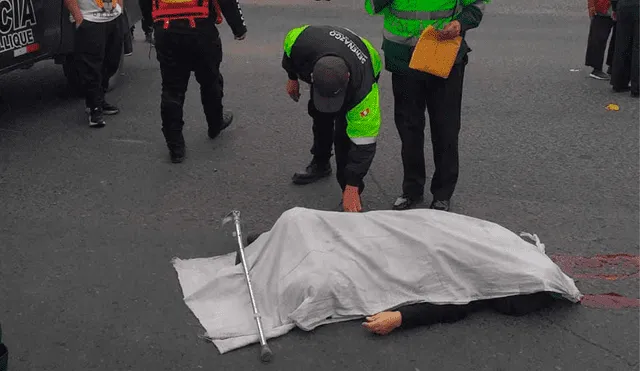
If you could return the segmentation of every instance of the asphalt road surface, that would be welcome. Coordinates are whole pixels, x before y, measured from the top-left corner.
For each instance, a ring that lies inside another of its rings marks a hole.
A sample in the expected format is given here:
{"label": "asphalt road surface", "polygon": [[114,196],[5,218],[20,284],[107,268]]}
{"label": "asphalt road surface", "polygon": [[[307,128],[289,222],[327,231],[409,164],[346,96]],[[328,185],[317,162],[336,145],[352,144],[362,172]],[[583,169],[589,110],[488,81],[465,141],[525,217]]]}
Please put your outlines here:
{"label": "asphalt road surface", "polygon": [[[270,342],[277,358],[269,365],[260,365],[255,345],[220,356],[214,346],[200,338],[204,330],[186,306],[170,259],[214,256],[234,250],[233,240],[221,232],[220,217],[233,208],[241,210],[250,229],[267,229],[284,210],[296,206],[331,209],[339,202],[339,188],[333,178],[301,188],[290,183],[290,176],[310,160],[311,125],[306,113],[307,88],[300,103],[293,103],[284,92],[286,75],[280,67],[282,39],[289,28],[306,23],[344,25],[380,46],[382,19],[367,17],[358,1],[251,0],[242,4],[250,32],[244,42],[235,42],[225,24],[222,29],[224,47],[225,105],[236,113],[236,122],[215,141],[208,140],[195,78],[185,105],[187,160],[181,165],[170,164],[160,128],[160,76],[154,51],[150,59],[138,26],[134,55],[128,58],[122,85],[107,97],[123,110],[102,129],[89,129],[81,100],[68,97],[61,68],[48,62],[1,77],[0,164],[0,319],[11,354],[10,371],[309,370],[472,370],[477,371],[638,370],[638,310],[562,306],[516,319],[492,313],[477,313],[463,321],[376,337],[362,331],[358,321],[325,326],[307,334],[297,330]],[[492,4],[480,28],[468,33],[472,51],[465,81],[461,143],[461,176],[452,211],[497,222],[512,230],[538,233],[550,254],[580,255],[638,253],[638,102],[625,94],[613,94],[608,83],[589,79],[584,60],[588,23],[584,1],[511,1]],[[390,75],[382,76],[383,128],[364,200],[370,209],[388,209],[400,190],[401,168],[398,137],[394,127]],[[613,293],[638,298],[637,278],[614,281],[579,279],[577,283],[583,293]],[[431,148],[427,138],[428,173],[432,172]],[[618,103],[620,111],[606,111],[608,103]]]}

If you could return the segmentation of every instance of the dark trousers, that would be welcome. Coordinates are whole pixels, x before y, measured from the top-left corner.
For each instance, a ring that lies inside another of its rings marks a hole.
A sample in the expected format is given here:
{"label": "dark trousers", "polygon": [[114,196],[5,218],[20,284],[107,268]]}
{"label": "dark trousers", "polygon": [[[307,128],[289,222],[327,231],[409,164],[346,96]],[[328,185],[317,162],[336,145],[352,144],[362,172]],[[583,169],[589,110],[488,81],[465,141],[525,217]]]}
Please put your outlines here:
{"label": "dark trousers", "polygon": [[464,73],[467,62],[466,56],[463,62],[454,65],[448,79],[430,75],[420,77],[392,74],[392,85],[394,97],[394,115],[396,127],[402,143],[401,154],[404,172],[402,188],[405,196],[412,198],[423,196],[426,179],[424,149],[424,134],[426,123],[425,110],[428,110],[435,169],[430,189],[435,200],[448,200],[452,197],[458,178],[459,166],[458,139],[461,123],[461,107]]}
{"label": "dark trousers", "polygon": [[610,33],[612,35],[607,54],[606,64],[610,67],[612,66],[613,53],[615,45],[615,23],[611,17],[600,15],[595,15],[591,20],[588,37],[588,41],[585,60],[585,65],[600,71],[603,71],[604,57]]}
{"label": "dark trousers", "polygon": [[223,112],[222,100],[223,96],[223,80],[220,70],[222,58],[222,47],[218,32],[215,28],[206,30],[191,30],[194,32],[182,32],[174,31],[170,28],[166,30],[157,24],[155,29],[157,58],[159,62],[162,80],[161,108],[162,130],[170,150],[181,149],[185,146],[182,130],[184,125],[183,116],[183,109],[185,97],[192,70],[200,87],[201,100],[210,132],[219,131],[222,124]]}
{"label": "dark trousers", "polygon": [[626,7],[624,6],[617,9],[616,40],[616,44],[614,53],[611,83],[615,89],[625,89],[631,82],[631,92],[637,92],[640,90],[639,81],[639,68],[640,70],[639,55],[640,51],[639,44],[639,6],[632,6]]}
{"label": "dark trousers", "polygon": [[84,20],[77,29],[75,35],[75,55],[78,70],[85,94],[86,106],[92,109],[102,109],[105,93],[108,87],[110,78],[118,71],[121,54],[123,49],[124,34],[120,18],[111,21],[102,23],[91,22]]}
{"label": "dark trousers", "polygon": [[514,316],[520,316],[528,314],[550,306],[556,300],[548,292],[538,292],[532,294],[518,295],[500,298],[475,301],[465,305],[457,305],[451,304],[437,305],[429,303],[421,303],[405,306],[397,309],[402,313],[403,318],[401,328],[407,328],[430,325],[440,323],[452,323],[463,319],[473,312],[487,309],[496,311],[502,314]]}
{"label": "dark trousers", "polygon": [[[349,151],[352,145],[351,139],[348,137],[347,132],[346,112],[341,112],[334,114],[323,113],[316,110],[314,105],[312,96],[308,103],[308,113],[311,117],[313,121],[313,145],[311,151],[317,163],[328,163],[331,156],[332,145],[335,147],[336,175],[338,183],[344,192],[346,186],[345,169],[349,160]],[[365,185],[363,181],[359,186],[359,193],[363,192]]]}
{"label": "dark trousers", "polygon": [[139,0],[139,6],[141,10],[142,16],[141,24],[143,32],[146,34],[153,33],[153,20],[145,15],[153,13],[151,12],[152,5],[152,1],[146,0]]}

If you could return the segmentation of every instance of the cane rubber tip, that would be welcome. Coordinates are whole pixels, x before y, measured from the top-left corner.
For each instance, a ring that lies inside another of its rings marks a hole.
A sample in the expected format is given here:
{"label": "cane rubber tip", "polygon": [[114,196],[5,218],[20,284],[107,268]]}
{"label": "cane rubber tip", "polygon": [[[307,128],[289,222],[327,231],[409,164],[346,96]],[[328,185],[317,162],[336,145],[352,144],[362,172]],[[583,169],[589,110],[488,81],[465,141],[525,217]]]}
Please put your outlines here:
{"label": "cane rubber tip", "polygon": [[270,362],[273,356],[273,354],[271,350],[268,345],[264,345],[261,350],[260,359],[262,362],[266,363]]}

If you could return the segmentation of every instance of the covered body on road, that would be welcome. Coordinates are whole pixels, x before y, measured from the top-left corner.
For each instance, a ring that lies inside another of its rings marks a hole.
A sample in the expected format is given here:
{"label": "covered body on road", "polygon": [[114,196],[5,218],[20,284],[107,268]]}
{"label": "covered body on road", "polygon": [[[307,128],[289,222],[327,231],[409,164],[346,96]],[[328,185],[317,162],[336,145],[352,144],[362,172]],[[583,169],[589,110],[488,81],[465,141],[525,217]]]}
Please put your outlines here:
{"label": "covered body on road", "polygon": [[[281,336],[295,327],[308,331],[325,324],[355,319],[400,307],[418,303],[447,304],[465,304],[479,300],[545,292],[554,293],[576,303],[582,296],[575,284],[545,253],[542,243],[531,244],[512,232],[494,223],[462,215],[434,210],[374,211],[363,213],[345,213],[321,211],[297,207],[284,212],[271,229],[245,248],[245,255],[267,339]],[[248,290],[241,265],[234,265],[235,253],[215,257],[174,261],[186,303],[200,321],[221,354],[258,341]]]}

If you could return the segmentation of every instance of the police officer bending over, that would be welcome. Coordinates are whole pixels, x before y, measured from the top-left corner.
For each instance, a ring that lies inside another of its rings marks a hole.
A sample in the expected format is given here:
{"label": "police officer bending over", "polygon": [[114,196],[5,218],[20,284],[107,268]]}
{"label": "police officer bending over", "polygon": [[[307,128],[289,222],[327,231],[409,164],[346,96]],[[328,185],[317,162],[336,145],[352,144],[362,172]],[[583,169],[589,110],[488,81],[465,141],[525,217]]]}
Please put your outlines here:
{"label": "police officer bending over", "polygon": [[216,138],[220,132],[231,124],[233,117],[231,113],[223,113],[223,79],[220,73],[220,66],[222,59],[222,45],[216,25],[222,22],[222,14],[231,28],[236,40],[243,40],[247,31],[239,3],[235,0],[219,0],[219,9],[214,0],[191,0],[184,2],[161,0],[152,0],[152,15],[155,31],[155,43],[162,79],[161,111],[162,129],[170,154],[172,162],[179,163],[183,161],[185,154],[185,144],[182,132],[183,124],[183,105],[191,71],[194,71],[196,79],[200,85],[201,99],[208,126],[208,136],[212,139]]}
{"label": "police officer bending over", "polygon": [[[401,196],[395,201],[393,208],[397,210],[407,209],[422,201],[426,181],[424,151],[425,110],[428,110],[435,169],[430,188],[433,198],[430,208],[445,211],[450,210],[450,201],[457,183],[459,170],[458,139],[461,123],[461,106],[464,75],[470,49],[463,38],[468,30],[478,27],[482,19],[485,5],[490,0],[365,0],[365,9],[370,14],[384,15],[383,48],[385,59],[385,68],[392,73],[392,87],[394,98],[394,114],[395,122],[402,144],[401,154],[404,171]],[[454,65],[447,79],[410,69],[409,64],[413,51],[422,32],[429,24],[437,29],[440,40],[453,39],[462,35],[463,40]]]}
{"label": "police officer bending over", "polygon": [[335,147],[337,180],[343,192],[342,205],[344,211],[357,212],[361,211],[360,195],[364,188],[363,179],[370,167],[376,151],[376,140],[381,122],[379,99],[378,80],[381,69],[380,56],[370,42],[347,29],[341,27],[304,25],[289,31],[284,40],[284,52],[282,64],[288,75],[287,92],[296,103],[300,98],[299,79],[311,85],[311,95],[308,105],[308,114],[312,117],[313,123],[314,142],[312,150],[314,157],[307,173],[330,170],[329,162],[333,143]]}

